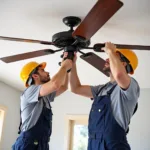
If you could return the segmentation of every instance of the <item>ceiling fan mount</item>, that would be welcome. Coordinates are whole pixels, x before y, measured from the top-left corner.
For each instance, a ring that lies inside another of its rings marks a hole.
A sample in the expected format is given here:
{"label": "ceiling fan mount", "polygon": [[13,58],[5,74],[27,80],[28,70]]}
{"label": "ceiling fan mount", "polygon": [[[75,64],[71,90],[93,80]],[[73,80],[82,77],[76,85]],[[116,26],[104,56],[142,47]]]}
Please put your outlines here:
{"label": "ceiling fan mount", "polygon": [[78,40],[77,37],[73,37],[72,34],[74,32],[73,27],[74,27],[80,24],[81,23],[81,19],[78,17],[73,16],[69,16],[64,18],[63,19],[63,23],[69,27],[70,27],[70,30],[57,33],[52,36],[52,41],[55,45],[56,47],[61,48],[66,47],[72,45],[77,39],[78,41],[79,42],[75,44],[79,47],[88,47],[90,44],[90,40],[81,40],[80,36],[79,38],[78,36]]}
{"label": "ceiling fan mount", "polygon": [[64,18],[63,19],[63,23],[71,28],[72,31],[74,29],[72,28],[80,24],[81,23],[81,19],[79,17],[73,16],[69,16]]}

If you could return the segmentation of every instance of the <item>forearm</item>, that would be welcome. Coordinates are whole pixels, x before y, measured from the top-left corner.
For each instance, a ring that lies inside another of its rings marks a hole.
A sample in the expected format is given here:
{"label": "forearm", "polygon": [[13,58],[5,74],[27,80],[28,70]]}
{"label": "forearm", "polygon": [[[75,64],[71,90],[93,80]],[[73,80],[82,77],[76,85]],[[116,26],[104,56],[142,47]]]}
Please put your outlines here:
{"label": "forearm", "polygon": [[113,77],[116,79],[122,75],[122,74],[126,74],[126,72],[125,68],[121,62],[118,56],[117,57],[117,53],[112,51],[109,51],[108,54],[110,63],[110,67]]}
{"label": "forearm", "polygon": [[81,84],[77,74],[76,64],[74,64],[70,73],[70,79],[69,77],[70,81],[70,87],[72,92],[75,92],[77,88],[81,86]]}
{"label": "forearm", "polygon": [[66,89],[68,89],[68,74],[67,72],[62,86]]}
{"label": "forearm", "polygon": [[67,74],[67,70],[63,67],[60,68],[60,69],[54,76],[51,80],[51,82],[57,83],[56,84],[58,87],[59,89],[60,87],[61,86],[65,83],[63,82],[67,82],[65,81]]}
{"label": "forearm", "polygon": [[57,96],[59,96],[60,95],[68,89],[68,72],[65,77],[65,79],[62,86],[57,90],[56,95]]}

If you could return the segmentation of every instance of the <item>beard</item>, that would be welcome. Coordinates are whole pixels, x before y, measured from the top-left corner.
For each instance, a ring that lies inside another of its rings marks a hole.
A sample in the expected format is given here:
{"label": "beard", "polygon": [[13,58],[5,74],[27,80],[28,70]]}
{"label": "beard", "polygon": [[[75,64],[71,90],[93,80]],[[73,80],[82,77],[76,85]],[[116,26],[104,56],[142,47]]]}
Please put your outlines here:
{"label": "beard", "polygon": [[110,67],[104,67],[103,70],[104,72],[110,75],[111,72]]}
{"label": "beard", "polygon": [[50,81],[50,77],[48,77],[44,78],[40,77],[40,82],[42,83],[46,83]]}

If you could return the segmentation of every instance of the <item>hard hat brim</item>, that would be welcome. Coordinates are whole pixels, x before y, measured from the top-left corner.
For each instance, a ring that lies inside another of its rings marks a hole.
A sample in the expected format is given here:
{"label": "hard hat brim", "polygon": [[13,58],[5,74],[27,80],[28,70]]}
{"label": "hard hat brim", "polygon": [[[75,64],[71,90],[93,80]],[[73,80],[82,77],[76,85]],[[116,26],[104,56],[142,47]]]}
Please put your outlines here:
{"label": "hard hat brim", "polygon": [[43,62],[38,65],[40,66],[44,69],[46,67],[47,63],[45,62]]}

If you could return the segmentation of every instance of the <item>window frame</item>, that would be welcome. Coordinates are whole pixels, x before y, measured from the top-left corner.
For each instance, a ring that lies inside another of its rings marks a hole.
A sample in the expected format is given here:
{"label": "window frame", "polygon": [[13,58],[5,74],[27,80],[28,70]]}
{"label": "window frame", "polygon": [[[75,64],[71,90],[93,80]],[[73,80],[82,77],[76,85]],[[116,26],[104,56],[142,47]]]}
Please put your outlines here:
{"label": "window frame", "polygon": [[5,106],[0,105],[0,112],[1,110],[0,116],[0,120],[2,120],[2,122],[0,122],[0,145],[2,141],[2,137],[4,129],[5,120],[7,109]]}
{"label": "window frame", "polygon": [[73,133],[74,125],[78,124],[83,125],[88,125],[88,117],[90,116],[86,115],[66,115],[65,120],[66,125],[65,126],[65,149],[68,150],[72,150],[73,148]]}

